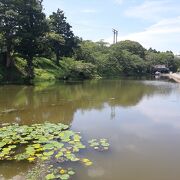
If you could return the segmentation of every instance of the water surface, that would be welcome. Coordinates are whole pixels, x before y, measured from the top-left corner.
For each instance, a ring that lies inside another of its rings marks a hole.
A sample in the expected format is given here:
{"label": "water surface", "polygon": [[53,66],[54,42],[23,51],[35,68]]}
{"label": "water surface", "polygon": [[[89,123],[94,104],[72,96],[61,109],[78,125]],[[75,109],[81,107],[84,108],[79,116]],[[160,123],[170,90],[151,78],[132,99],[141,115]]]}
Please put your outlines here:
{"label": "water surface", "polygon": [[[42,123],[47,121],[55,123],[61,122],[67,124],[71,124],[71,128],[76,131],[81,132],[85,142],[92,138],[108,138],[111,145],[109,152],[101,153],[92,150],[88,150],[84,153],[94,162],[93,166],[86,168],[82,166],[75,166],[77,173],[73,179],[76,180],[167,180],[180,180],[180,85],[172,82],[156,80],[100,80],[98,81],[91,81],[68,83],[47,84],[42,84],[35,86],[17,86],[13,85],[5,86],[0,86],[0,123],[15,122],[22,124]],[[0,162],[0,179],[11,179],[18,180],[23,179],[28,170],[33,167],[27,163],[7,162]]]}

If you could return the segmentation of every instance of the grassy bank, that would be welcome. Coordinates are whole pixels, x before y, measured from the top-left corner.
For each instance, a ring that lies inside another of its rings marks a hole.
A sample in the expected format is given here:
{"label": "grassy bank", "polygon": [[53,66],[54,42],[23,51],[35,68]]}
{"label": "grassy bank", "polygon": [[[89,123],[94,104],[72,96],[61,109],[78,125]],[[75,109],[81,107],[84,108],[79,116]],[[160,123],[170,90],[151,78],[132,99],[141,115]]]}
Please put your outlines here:
{"label": "grassy bank", "polygon": [[[55,62],[49,59],[41,57],[38,57],[34,58],[34,74],[35,76],[33,81],[35,82],[52,81],[61,80],[82,79],[90,79],[94,78],[99,77],[96,70],[96,67],[90,63],[86,63],[79,61],[75,61],[74,59],[70,58],[64,58],[60,61],[60,65],[58,67],[55,63]],[[3,83],[24,83],[26,80],[27,74],[26,70],[27,64],[25,60],[19,57],[14,57],[13,64],[11,67],[7,68],[6,67],[1,61],[0,64],[0,82]]]}

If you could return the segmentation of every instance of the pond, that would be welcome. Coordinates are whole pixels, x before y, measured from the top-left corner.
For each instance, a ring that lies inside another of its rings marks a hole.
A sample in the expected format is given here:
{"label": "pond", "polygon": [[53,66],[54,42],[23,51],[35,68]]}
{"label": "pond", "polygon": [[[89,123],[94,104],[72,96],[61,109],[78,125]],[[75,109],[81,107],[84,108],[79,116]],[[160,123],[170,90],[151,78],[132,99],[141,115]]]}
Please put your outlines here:
{"label": "pond", "polygon": [[[94,138],[107,138],[111,146],[107,152],[99,152],[89,148],[81,153],[85,155],[93,162],[93,165],[86,167],[78,165],[72,165],[76,172],[72,180],[169,180],[176,180],[180,179],[180,84],[163,80],[142,80],[116,79],[114,80],[97,80],[80,82],[62,83],[45,83],[34,86],[26,86],[8,85],[0,86],[0,123],[17,123],[21,125],[29,125],[47,122],[71,125],[71,129],[76,132],[80,132],[84,142]],[[23,180],[28,172],[36,165],[27,161],[17,162],[0,161],[0,180]]]}

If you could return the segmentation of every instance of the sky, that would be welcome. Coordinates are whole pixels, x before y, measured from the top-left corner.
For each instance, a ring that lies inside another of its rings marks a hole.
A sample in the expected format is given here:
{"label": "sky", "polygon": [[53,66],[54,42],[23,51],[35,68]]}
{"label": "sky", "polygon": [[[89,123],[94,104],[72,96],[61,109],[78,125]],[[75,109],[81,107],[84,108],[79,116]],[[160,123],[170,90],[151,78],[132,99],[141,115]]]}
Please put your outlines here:
{"label": "sky", "polygon": [[55,11],[59,8],[64,11],[65,15],[67,18],[67,22],[69,22],[75,35],[81,37],[86,40],[98,41],[102,39],[107,42],[112,43],[113,41],[113,35],[112,28],[116,28],[119,32],[118,41],[125,40],[130,40],[137,41],[143,45],[147,49],[151,47],[156,49],[160,51],[172,50],[176,54],[180,54],[180,0],[44,0],[43,4],[45,12],[48,15]]}

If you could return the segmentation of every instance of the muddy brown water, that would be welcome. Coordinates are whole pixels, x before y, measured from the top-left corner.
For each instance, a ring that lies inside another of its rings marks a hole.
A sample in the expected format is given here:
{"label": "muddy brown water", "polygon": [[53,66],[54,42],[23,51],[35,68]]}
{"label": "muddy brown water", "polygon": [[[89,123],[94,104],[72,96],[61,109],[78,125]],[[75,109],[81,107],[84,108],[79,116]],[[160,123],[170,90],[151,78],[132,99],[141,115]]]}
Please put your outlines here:
{"label": "muddy brown water", "polygon": [[[72,180],[180,180],[180,84],[158,80],[98,80],[96,81],[91,81],[68,83],[57,83],[55,84],[45,83],[34,86],[18,86],[14,85],[0,86],[0,123],[9,123],[16,122],[22,124],[42,123],[46,121],[57,123],[61,122],[67,124],[71,124],[71,128],[77,132],[81,132],[84,141],[94,138],[107,138],[110,143],[110,150],[104,153],[100,153],[92,150],[87,150],[86,155],[95,163],[90,167],[85,167],[78,165],[75,168],[77,173]],[[0,162],[0,180],[23,180],[26,174],[34,165],[23,162]]]}

